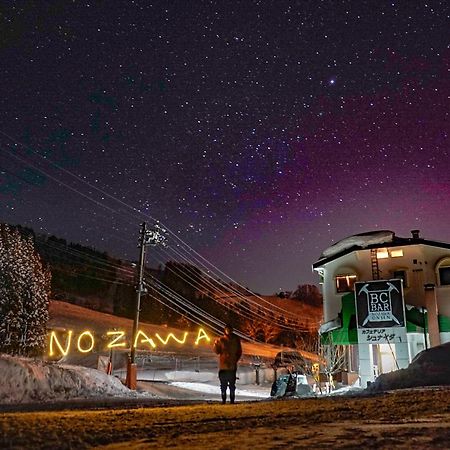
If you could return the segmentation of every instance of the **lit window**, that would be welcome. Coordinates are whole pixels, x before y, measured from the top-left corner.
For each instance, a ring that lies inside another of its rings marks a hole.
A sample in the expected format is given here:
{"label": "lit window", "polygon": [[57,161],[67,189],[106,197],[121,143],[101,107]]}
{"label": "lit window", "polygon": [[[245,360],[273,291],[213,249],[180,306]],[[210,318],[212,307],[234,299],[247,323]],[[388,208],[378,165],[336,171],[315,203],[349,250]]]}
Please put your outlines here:
{"label": "lit window", "polygon": [[342,275],[336,277],[336,289],[338,293],[349,292],[353,291],[355,282],[357,281],[356,276],[357,275]]}
{"label": "lit window", "polygon": [[386,248],[381,248],[377,250],[377,258],[380,259],[386,259],[390,257],[402,257],[403,255],[403,250],[401,249],[397,249],[389,250]]}

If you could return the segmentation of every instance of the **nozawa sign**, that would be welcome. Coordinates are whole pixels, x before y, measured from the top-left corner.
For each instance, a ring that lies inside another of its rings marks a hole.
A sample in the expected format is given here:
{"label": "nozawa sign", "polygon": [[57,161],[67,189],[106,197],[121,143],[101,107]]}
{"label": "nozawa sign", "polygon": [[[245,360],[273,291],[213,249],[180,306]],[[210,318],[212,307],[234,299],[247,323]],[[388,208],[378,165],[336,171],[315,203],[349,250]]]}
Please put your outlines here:
{"label": "nozawa sign", "polygon": [[[88,330],[81,332],[78,336],[74,336],[73,330],[69,330],[64,337],[58,336],[56,332],[52,331],[49,336],[49,356],[54,356],[58,355],[67,356],[74,346],[79,353],[88,353],[94,351],[96,342],[93,332]],[[165,336],[161,336],[159,333],[155,333],[153,337],[148,336],[144,331],[138,329],[134,342],[133,347],[143,350],[152,350],[161,345],[166,345],[171,341],[181,345],[189,344],[188,336],[190,332],[182,332],[178,337],[173,333],[169,333]],[[115,330],[106,332],[106,343],[103,338],[104,350],[119,349],[129,348],[130,344],[124,331],[117,331]],[[190,341],[192,345],[197,346],[202,342],[209,343],[211,339],[203,329],[199,328]]]}
{"label": "nozawa sign", "polygon": [[385,280],[361,282],[355,283],[355,293],[357,317],[358,339],[358,343],[375,343],[406,342],[406,333],[403,294],[402,280],[398,279]]}

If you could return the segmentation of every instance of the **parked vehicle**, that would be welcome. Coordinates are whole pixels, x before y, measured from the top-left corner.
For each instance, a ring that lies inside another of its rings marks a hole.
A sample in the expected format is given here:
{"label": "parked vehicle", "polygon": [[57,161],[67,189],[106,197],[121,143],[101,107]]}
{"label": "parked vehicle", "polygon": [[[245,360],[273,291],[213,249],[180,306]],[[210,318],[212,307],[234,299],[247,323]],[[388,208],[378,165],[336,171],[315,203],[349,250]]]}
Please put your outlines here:
{"label": "parked vehicle", "polygon": [[271,396],[276,398],[293,396],[304,397],[314,396],[314,393],[311,387],[309,386],[306,375],[296,372],[289,372],[288,374],[282,375],[274,381],[271,390]]}

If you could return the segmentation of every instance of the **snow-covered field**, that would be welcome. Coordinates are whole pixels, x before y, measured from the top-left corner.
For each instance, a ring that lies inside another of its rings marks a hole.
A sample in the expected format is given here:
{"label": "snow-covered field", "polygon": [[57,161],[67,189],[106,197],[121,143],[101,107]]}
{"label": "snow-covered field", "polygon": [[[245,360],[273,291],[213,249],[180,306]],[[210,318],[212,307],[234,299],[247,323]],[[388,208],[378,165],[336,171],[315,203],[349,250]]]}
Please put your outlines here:
{"label": "snow-covered field", "polygon": [[[91,310],[83,307],[60,301],[52,300],[49,306],[49,310],[50,318],[48,327],[52,329],[78,330],[79,331],[88,329],[93,331],[100,336],[109,330],[118,329],[123,330],[130,334],[132,329],[133,321],[129,319]],[[263,358],[273,359],[280,350],[279,346],[264,343],[248,342],[242,342],[244,356],[257,356]],[[150,336],[159,333],[163,336],[170,332],[180,335],[184,331],[175,328],[141,322],[139,327]],[[195,354],[199,356],[211,356],[215,358],[211,345],[205,345],[203,344],[195,347]],[[164,351],[180,352],[181,348],[172,341],[164,346]],[[316,356],[307,352],[302,352],[306,357],[316,360]],[[76,359],[75,354],[71,354],[66,360]],[[284,346],[284,351],[294,350]],[[213,333],[211,335],[212,340],[216,337]]]}

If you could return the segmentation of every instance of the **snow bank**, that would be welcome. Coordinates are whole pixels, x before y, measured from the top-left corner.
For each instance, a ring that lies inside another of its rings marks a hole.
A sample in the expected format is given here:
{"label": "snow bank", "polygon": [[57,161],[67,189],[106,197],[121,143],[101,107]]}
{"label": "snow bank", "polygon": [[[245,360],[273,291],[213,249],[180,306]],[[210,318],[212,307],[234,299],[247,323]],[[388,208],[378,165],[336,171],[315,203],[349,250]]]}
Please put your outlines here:
{"label": "snow bank", "polygon": [[0,404],[24,403],[54,401],[78,398],[107,397],[136,397],[137,393],[128,389],[117,379],[97,370],[78,366],[63,365],[51,363],[33,359],[15,357],[8,355],[0,354]]}
{"label": "snow bank", "polygon": [[450,342],[421,352],[416,357],[407,368],[380,375],[366,390],[370,392],[376,392],[406,388],[430,386],[450,385]]}

